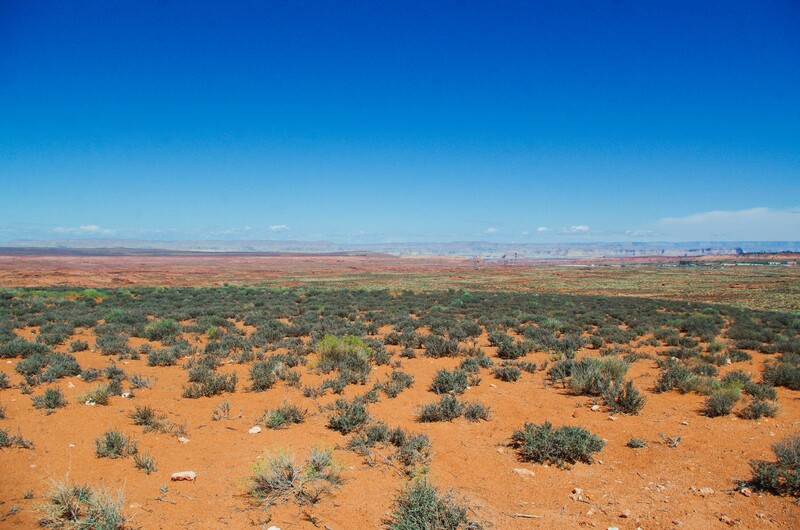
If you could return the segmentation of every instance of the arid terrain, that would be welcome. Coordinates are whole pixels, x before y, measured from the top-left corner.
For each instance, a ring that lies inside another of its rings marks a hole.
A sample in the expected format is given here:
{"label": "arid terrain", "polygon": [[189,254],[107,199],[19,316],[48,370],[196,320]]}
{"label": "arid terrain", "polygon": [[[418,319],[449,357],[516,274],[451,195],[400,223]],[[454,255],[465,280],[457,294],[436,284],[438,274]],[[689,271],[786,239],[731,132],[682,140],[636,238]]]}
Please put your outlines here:
{"label": "arid terrain", "polygon": [[[751,459],[773,461],[772,444],[800,432],[800,385],[792,356],[800,347],[800,270],[797,266],[733,265],[718,257],[679,267],[676,260],[590,261],[555,265],[492,263],[458,259],[399,259],[379,257],[142,257],[0,256],[1,369],[8,387],[0,390],[1,428],[33,446],[0,448],[0,527],[37,528],[54,481],[85,484],[120,496],[129,528],[378,528],[392,520],[395,502],[410,482],[425,480],[453,496],[483,528],[796,528],[800,509],[790,496],[777,496],[752,485]],[[330,449],[341,476],[314,495],[288,493],[270,500],[253,493],[253,466],[284,451],[305,462],[314,447]],[[524,457],[511,438],[526,423],[582,427],[605,442],[587,460],[561,466]],[[488,418],[419,421],[425,405],[441,400],[432,387],[440,370],[469,375],[469,385],[451,392],[462,404],[477,403],[488,408]],[[381,424],[428,436],[429,447],[406,462],[392,443],[357,444],[367,427]],[[95,442],[111,429],[135,439],[139,454],[152,455],[156,469],[148,473],[134,465],[134,456],[99,457]],[[345,434],[331,427],[338,400],[364,405],[368,419]],[[645,400],[639,411],[617,406],[605,391],[628,380]],[[264,412],[288,404],[306,412],[301,422],[272,429]],[[55,387],[61,390],[67,406],[36,408],[32,399]],[[351,337],[357,368],[329,360],[330,351],[344,351],[344,337]],[[778,406],[775,415],[746,420],[748,407],[755,402]],[[732,410],[710,414],[710,399],[737,393]],[[114,383],[131,398],[111,390],[106,404],[94,403],[91,392]],[[414,379],[392,396],[386,389],[398,371]],[[137,410],[153,408],[157,419],[137,426]],[[599,387],[578,380],[580,370],[594,371]],[[170,475],[194,470],[197,480],[173,482]],[[505,368],[517,371],[516,382],[503,377]],[[642,439],[646,447],[630,448],[633,438]]]}

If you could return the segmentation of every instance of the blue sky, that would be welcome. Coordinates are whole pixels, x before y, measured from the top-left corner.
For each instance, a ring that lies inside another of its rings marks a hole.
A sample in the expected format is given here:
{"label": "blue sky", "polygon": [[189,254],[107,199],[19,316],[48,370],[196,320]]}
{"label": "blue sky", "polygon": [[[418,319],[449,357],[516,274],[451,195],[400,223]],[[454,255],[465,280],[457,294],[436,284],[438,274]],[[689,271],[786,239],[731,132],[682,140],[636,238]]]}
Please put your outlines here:
{"label": "blue sky", "polygon": [[800,240],[800,5],[796,2],[630,2],[301,2],[29,2],[0,0],[0,240],[94,237],[153,239],[288,239],[357,242],[481,240],[508,242],[752,240]]}

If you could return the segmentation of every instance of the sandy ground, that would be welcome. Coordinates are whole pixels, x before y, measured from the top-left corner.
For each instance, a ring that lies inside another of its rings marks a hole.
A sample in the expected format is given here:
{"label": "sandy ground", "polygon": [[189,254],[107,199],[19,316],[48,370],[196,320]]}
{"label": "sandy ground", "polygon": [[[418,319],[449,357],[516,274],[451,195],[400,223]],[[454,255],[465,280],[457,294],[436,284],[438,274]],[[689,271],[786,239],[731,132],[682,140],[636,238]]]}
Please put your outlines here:
{"label": "sandy ground", "polygon": [[[336,399],[330,394],[314,400],[281,383],[263,393],[246,392],[247,366],[227,365],[221,371],[237,371],[241,381],[235,393],[194,400],[180,398],[187,372],[179,367],[152,368],[143,360],[119,362],[126,372],[148,375],[154,382],[153,388],[138,390],[134,399],[113,398],[108,406],[85,406],[77,398],[93,385],[72,377],[58,381],[70,404],[48,416],[32,407],[30,398],[15,388],[0,391],[0,402],[7,414],[0,426],[34,441],[35,450],[0,449],[0,494],[3,528],[36,528],[37,506],[44,502],[50,481],[67,479],[124,493],[124,509],[133,528],[261,528],[266,519],[283,530],[313,528],[380,528],[405,480],[400,470],[379,460],[371,463],[343,448],[348,438],[326,428],[327,414],[317,408]],[[650,391],[657,368],[653,360],[636,361],[628,374],[647,395],[647,403],[640,416],[609,416],[608,411],[591,411],[592,398],[572,396],[560,388],[545,384],[545,373],[526,374],[516,383],[500,382],[484,369],[481,384],[466,391],[463,398],[491,405],[492,417],[488,422],[472,423],[462,419],[448,423],[420,424],[414,420],[417,407],[437,399],[427,388],[437,369],[454,367],[459,360],[420,357],[402,360],[402,369],[414,375],[417,383],[394,399],[384,398],[367,408],[370,415],[391,425],[429,434],[434,449],[429,478],[444,489],[451,488],[472,508],[471,515],[495,529],[605,527],[631,528],[796,528],[800,509],[791,499],[755,494],[749,497],[733,490],[737,480],[749,477],[748,460],[771,457],[770,444],[799,430],[800,393],[779,389],[780,414],[775,418],[749,422],[735,417],[707,418],[698,413],[704,398],[698,395],[656,394]],[[289,449],[303,461],[313,445],[334,448],[334,458],[343,465],[344,484],[310,508],[287,503],[266,511],[246,495],[251,466],[267,451]],[[508,443],[511,433],[529,421],[583,426],[608,441],[594,464],[577,464],[568,470],[520,462]],[[112,460],[95,457],[94,439],[112,427],[137,437],[139,448],[155,456],[159,470],[150,476],[134,468],[131,458]],[[127,418],[136,405],[148,405],[166,413],[173,422],[186,424],[188,443],[182,444],[173,435],[144,433]],[[309,409],[305,423],[285,429],[248,434],[263,410],[287,402]],[[75,354],[83,367],[106,367],[110,360],[91,350]],[[754,353],[754,359],[722,370],[738,368],[759,375],[765,357]],[[230,401],[232,420],[211,421],[212,411],[223,401]],[[170,473],[191,469],[199,474],[196,482],[169,482]],[[659,434],[683,436],[677,449],[663,446]],[[636,450],[626,447],[628,438],[645,437],[650,447]],[[317,384],[322,379],[301,366],[302,384]],[[15,384],[14,359],[0,365]],[[375,370],[370,385],[391,369],[382,366]],[[350,386],[345,396],[365,392],[366,387]],[[92,332],[81,332],[75,336],[94,344]],[[548,355],[534,352],[527,358],[542,363]],[[574,487],[584,490],[581,498],[571,496]],[[492,356],[484,335],[482,346]],[[522,513],[536,518],[515,517]]]}

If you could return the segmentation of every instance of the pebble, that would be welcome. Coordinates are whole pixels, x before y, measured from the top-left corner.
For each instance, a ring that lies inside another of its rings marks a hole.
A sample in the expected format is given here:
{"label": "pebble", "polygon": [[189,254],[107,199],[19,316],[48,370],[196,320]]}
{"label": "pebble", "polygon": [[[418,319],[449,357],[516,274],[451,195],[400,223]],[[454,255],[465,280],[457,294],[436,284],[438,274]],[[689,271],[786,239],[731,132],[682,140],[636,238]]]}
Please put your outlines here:
{"label": "pebble", "polygon": [[620,518],[629,518],[631,514],[630,510],[628,509],[624,509],[619,515]]}
{"label": "pebble", "polygon": [[590,410],[595,411],[601,410],[600,409],[600,405],[596,404],[591,406]]}
{"label": "pebble", "polygon": [[184,471],[172,473],[171,478],[172,481],[195,481],[197,476],[195,472],[191,471]]}
{"label": "pebble", "polygon": [[282,530],[279,527],[275,526],[271,526],[266,530]]}
{"label": "pebble", "polygon": [[76,387],[75,386],[75,385],[70,381],[69,383],[68,381],[67,387],[71,389]]}
{"label": "pebble", "polygon": [[535,476],[535,472],[531,470],[524,468],[515,468],[514,467],[513,472],[523,477],[524,478]]}
{"label": "pebble", "polygon": [[251,434],[255,434],[260,433],[262,429],[261,428],[260,426],[254,426],[250,428],[248,432]]}
{"label": "pebble", "polygon": [[190,440],[188,438],[184,437],[178,437],[178,441],[182,444],[185,444],[190,442]]}
{"label": "pebble", "polygon": [[124,392],[126,393],[122,393],[121,396],[123,398],[132,398],[133,396],[133,394],[129,392]]}
{"label": "pebble", "polygon": [[703,487],[698,490],[698,493],[702,496],[712,495],[715,493],[713,489],[707,487]]}
{"label": "pebble", "polygon": [[746,487],[740,490],[740,494],[746,497],[750,497],[752,494],[752,490]]}

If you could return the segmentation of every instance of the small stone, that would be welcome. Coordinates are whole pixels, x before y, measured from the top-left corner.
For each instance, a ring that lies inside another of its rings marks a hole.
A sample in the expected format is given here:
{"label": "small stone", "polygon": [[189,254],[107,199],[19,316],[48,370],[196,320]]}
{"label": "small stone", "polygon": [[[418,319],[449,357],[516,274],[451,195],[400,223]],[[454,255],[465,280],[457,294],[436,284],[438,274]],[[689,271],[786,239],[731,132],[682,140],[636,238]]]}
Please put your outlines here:
{"label": "small stone", "polygon": [[629,518],[631,514],[630,510],[628,509],[624,509],[619,515],[620,518]]}
{"label": "small stone", "polygon": [[608,527],[607,530],[619,530],[619,528],[617,527]]}
{"label": "small stone", "polygon": [[122,393],[121,396],[123,398],[132,398],[133,396],[133,394],[129,392],[124,392],[126,393]]}
{"label": "small stone", "polygon": [[138,503],[131,503],[129,506],[129,508],[136,509],[141,507],[142,506]]}
{"label": "small stone", "polygon": [[760,513],[756,514],[756,516],[757,518],[762,519],[766,518],[766,514],[763,513]]}
{"label": "small stone", "polygon": [[615,416],[611,415],[608,418],[608,420],[612,421],[616,421],[618,419]]}
{"label": "small stone", "polygon": [[683,522],[681,520],[677,519],[673,519],[672,522],[675,526],[679,526],[683,524]]}
{"label": "small stone", "polygon": [[590,409],[592,411],[597,411],[601,409],[600,405],[596,404],[594,405],[592,405]]}
{"label": "small stone", "polygon": [[266,530],[282,530],[279,527],[275,526],[271,526]]}
{"label": "small stone", "polygon": [[702,496],[712,495],[715,493],[713,489],[707,487],[703,487],[698,490],[698,493]]}
{"label": "small stone", "polygon": [[593,508],[591,508],[587,511],[586,516],[593,516],[596,512],[597,511]]}
{"label": "small stone", "polygon": [[171,478],[172,481],[195,481],[197,476],[195,472],[191,471],[184,471],[172,473]]}
{"label": "small stone", "polygon": [[261,432],[261,427],[259,426],[254,426],[250,428],[248,432],[251,434],[256,434]]}
{"label": "small stone", "polygon": [[75,386],[75,385],[70,381],[69,383],[68,381],[67,387],[71,389],[76,387]]}
{"label": "small stone", "polygon": [[84,404],[88,406],[95,406],[96,404],[95,402],[91,400],[87,400]]}
{"label": "small stone", "polygon": [[74,448],[75,446],[76,445],[71,443],[69,444],[68,445],[69,448]]}
{"label": "small stone", "polygon": [[572,413],[572,417],[574,418],[578,418],[579,416],[579,410],[577,409]]}
{"label": "small stone", "polygon": [[746,487],[740,490],[740,494],[746,497],[751,497],[752,495],[752,490]]}
{"label": "small stone", "polygon": [[535,472],[531,470],[524,468],[515,468],[514,467],[513,472],[523,477],[524,478],[535,476]]}
{"label": "small stone", "polygon": [[719,515],[719,517],[718,517],[721,522],[726,524],[730,526],[737,524],[737,521],[731,518],[726,515]]}
{"label": "small stone", "polygon": [[182,444],[185,444],[190,442],[190,440],[188,438],[184,437],[178,437],[178,441]]}
{"label": "small stone", "polygon": [[684,426],[689,424],[688,421],[684,421],[686,420],[680,422],[682,426],[683,424]]}
{"label": "small stone", "polygon": [[488,385],[492,388],[496,388],[496,386],[497,385],[493,384]]}
{"label": "small stone", "polygon": [[574,488],[572,491],[573,494],[577,494],[579,495],[583,493],[583,490],[580,488]]}

